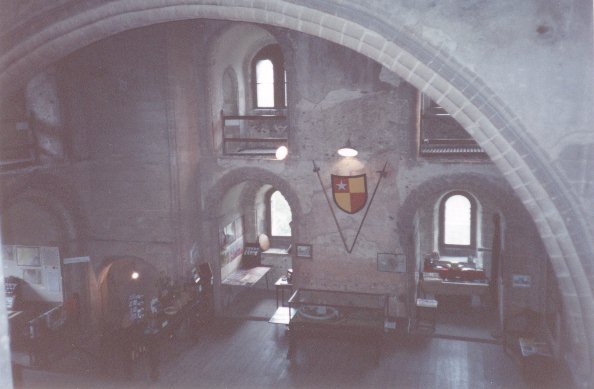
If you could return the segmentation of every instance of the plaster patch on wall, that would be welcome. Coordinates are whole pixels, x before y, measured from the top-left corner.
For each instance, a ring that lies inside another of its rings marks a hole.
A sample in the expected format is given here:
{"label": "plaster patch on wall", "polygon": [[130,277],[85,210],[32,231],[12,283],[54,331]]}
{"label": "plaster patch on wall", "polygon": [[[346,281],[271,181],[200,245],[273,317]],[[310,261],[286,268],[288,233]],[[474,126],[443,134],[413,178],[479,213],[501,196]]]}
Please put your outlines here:
{"label": "plaster patch on wall", "polygon": [[61,126],[60,105],[57,93],[57,87],[54,70],[50,69],[49,71],[40,73],[35,76],[26,87],[27,104],[29,109],[39,123],[43,126],[44,130],[54,130]]}
{"label": "plaster patch on wall", "polygon": [[320,108],[325,109],[333,107],[338,105],[344,102],[358,99],[363,97],[366,95],[362,92],[357,90],[352,90],[340,89],[329,92],[325,97],[318,105]]}
{"label": "plaster patch on wall", "polygon": [[[314,197],[314,193],[318,190],[321,190],[314,174],[312,173],[311,175],[301,176],[292,177],[290,184],[295,188],[299,188],[301,209],[304,214],[311,212],[313,206],[312,203]],[[295,170],[306,171],[310,169],[311,164],[310,160],[304,163],[294,167]]]}
{"label": "plaster patch on wall", "polygon": [[316,105],[307,99],[301,98],[296,105],[296,111],[299,112],[308,112],[312,110],[315,106]]}

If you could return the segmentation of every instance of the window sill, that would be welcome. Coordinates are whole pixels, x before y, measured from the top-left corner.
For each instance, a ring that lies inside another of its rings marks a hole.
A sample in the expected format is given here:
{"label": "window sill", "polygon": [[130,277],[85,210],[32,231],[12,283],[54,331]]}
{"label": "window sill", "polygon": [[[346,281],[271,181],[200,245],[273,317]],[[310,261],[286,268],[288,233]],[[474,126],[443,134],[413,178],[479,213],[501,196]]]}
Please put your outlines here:
{"label": "window sill", "polygon": [[289,255],[289,251],[287,249],[277,248],[271,248],[267,250],[262,252],[262,254],[279,255]]}

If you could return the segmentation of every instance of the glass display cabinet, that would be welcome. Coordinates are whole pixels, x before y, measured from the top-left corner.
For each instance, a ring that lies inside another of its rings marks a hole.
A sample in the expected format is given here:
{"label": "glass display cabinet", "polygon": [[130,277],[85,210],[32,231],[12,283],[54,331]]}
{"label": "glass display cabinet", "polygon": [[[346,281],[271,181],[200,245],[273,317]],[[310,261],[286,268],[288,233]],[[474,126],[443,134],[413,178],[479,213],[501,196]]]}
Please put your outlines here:
{"label": "glass display cabinet", "polygon": [[384,324],[389,312],[389,302],[388,295],[367,293],[306,289],[297,289],[290,298],[288,302],[292,314],[289,321],[289,348],[287,356],[289,360],[294,354],[300,338],[304,336],[313,336],[320,335],[325,336],[344,335],[349,338],[358,338],[375,346],[375,362],[379,362],[384,332]]}

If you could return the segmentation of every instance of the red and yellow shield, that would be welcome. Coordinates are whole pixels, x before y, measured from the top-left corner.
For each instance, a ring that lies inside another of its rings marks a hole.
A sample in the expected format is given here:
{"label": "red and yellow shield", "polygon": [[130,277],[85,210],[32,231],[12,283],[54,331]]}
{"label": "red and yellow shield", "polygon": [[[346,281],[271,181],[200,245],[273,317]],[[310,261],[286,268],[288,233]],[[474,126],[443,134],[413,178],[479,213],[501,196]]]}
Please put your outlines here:
{"label": "red and yellow shield", "polygon": [[367,197],[366,174],[354,176],[345,176],[331,175],[333,197],[336,204],[340,209],[348,213],[353,214],[361,210],[366,205]]}

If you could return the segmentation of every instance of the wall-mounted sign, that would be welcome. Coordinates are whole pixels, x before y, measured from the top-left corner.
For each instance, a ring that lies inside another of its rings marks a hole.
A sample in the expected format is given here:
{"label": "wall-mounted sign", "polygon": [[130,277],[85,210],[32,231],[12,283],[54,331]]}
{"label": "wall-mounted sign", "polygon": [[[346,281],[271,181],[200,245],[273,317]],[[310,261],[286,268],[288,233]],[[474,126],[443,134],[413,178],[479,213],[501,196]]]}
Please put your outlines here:
{"label": "wall-mounted sign", "polygon": [[39,246],[2,245],[1,252],[3,272],[5,277],[15,277],[21,280],[27,286],[22,290],[23,296],[23,300],[32,301],[57,302],[63,302],[62,283],[61,273],[62,269],[59,247]]}
{"label": "wall-mounted sign", "polygon": [[90,257],[86,256],[82,256],[84,257],[77,257],[69,258],[65,258],[63,261],[65,265],[70,264],[79,263],[90,262]]}
{"label": "wall-mounted sign", "polygon": [[531,287],[531,276],[529,275],[523,275],[515,274],[513,275],[512,276],[512,286],[518,288],[527,288]]}
{"label": "wall-mounted sign", "polygon": [[296,255],[297,257],[306,258],[312,258],[313,256],[313,246],[310,244],[296,244]]}
{"label": "wall-mounted sign", "polygon": [[230,223],[220,230],[220,245],[221,249],[220,256],[221,265],[223,266],[229,263],[242,254],[244,245],[243,232],[243,217],[241,216],[235,219]]}

